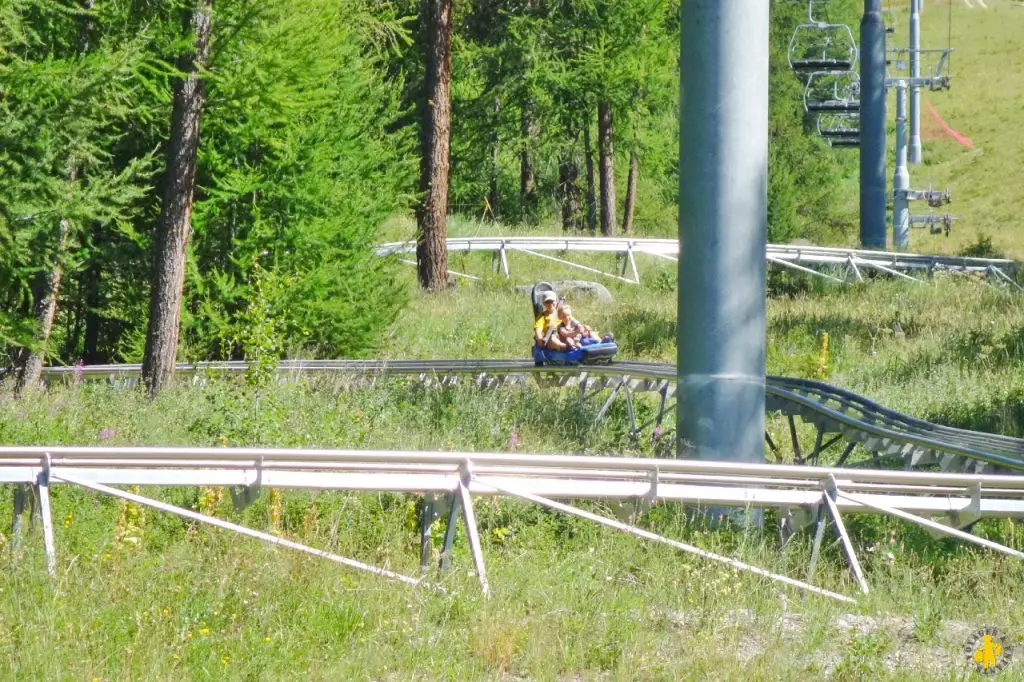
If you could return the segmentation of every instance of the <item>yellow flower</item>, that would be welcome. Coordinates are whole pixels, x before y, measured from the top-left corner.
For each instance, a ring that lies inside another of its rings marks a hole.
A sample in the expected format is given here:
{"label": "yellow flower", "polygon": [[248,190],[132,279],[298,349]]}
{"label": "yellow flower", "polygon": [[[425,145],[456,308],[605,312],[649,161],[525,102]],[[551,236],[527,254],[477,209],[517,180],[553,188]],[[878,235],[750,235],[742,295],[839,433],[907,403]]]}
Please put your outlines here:
{"label": "yellow flower", "polygon": [[211,631],[209,627],[205,626],[204,626],[199,629],[199,633],[204,636],[210,634]]}

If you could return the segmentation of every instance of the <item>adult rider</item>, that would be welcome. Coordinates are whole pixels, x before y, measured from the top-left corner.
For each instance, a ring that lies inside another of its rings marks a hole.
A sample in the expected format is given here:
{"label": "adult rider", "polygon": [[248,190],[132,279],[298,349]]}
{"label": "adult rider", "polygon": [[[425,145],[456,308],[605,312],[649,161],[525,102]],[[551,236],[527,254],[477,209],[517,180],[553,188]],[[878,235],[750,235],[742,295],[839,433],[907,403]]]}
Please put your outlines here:
{"label": "adult rider", "polygon": [[558,296],[552,291],[547,291],[543,297],[543,313],[536,318],[534,326],[534,340],[537,345],[558,351],[568,350],[568,345],[560,339],[556,333],[559,323],[556,305]]}

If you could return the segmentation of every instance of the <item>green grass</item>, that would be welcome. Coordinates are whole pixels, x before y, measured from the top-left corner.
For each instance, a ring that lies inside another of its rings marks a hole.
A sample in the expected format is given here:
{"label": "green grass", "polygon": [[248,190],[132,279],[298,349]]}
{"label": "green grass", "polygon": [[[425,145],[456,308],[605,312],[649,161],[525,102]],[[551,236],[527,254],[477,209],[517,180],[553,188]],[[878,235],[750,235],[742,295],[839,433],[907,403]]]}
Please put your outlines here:
{"label": "green grass", "polygon": [[[962,641],[975,626],[995,622],[1012,634],[1024,632],[1024,612],[1013,605],[1024,567],[1015,560],[932,540],[900,523],[870,517],[849,520],[874,592],[853,609],[796,594],[759,579],[511,500],[479,499],[476,504],[494,598],[481,599],[463,534],[456,543],[455,569],[442,580],[447,594],[391,584],[320,561],[266,548],[258,543],[68,487],[57,487],[53,497],[59,561],[56,585],[46,579],[37,535],[31,535],[0,582],[0,656],[12,678],[109,679],[601,679],[801,679],[827,672],[835,679],[930,679],[954,669]],[[557,399],[541,411],[536,388],[490,394],[466,389],[425,390],[398,382],[385,388],[344,390],[332,382],[285,384],[260,398],[234,383],[215,382],[203,388],[177,387],[151,403],[138,394],[97,386],[58,388],[46,397],[7,407],[0,420],[5,442],[251,444],[506,450],[508,428],[523,434],[522,449],[557,452],[580,448],[585,434],[572,431],[574,423],[587,423]],[[277,511],[268,492],[240,516],[210,490],[179,489],[149,493],[412,575],[418,558],[415,496],[284,493]],[[808,556],[809,537],[802,535],[783,551],[772,534],[711,531],[688,522],[679,508],[663,504],[644,515],[643,526],[798,577]],[[816,583],[851,594],[856,592],[835,546],[826,550]],[[989,523],[981,530],[988,536],[1021,547],[1023,539],[1013,523]],[[615,423],[596,429],[610,451],[622,437]],[[10,490],[4,491],[0,508],[9,508]],[[903,664],[885,663],[899,653]]]}
{"label": "green grass", "polygon": [[[1024,634],[1024,611],[1016,601],[1024,568],[1018,561],[930,537],[905,523],[868,516],[848,520],[874,592],[852,610],[681,554],[510,500],[482,499],[476,503],[494,597],[482,600],[461,530],[445,594],[386,583],[316,559],[306,558],[64,486],[54,491],[59,577],[55,587],[46,580],[38,533],[28,537],[19,555],[2,539],[13,568],[0,575],[0,656],[11,679],[456,679],[511,680],[756,679],[954,679],[965,673],[958,650],[974,628],[993,623],[1016,638]],[[498,391],[430,389],[399,379],[367,387],[339,378],[277,385],[257,395],[241,381],[174,387],[154,401],[100,384],[56,386],[48,394],[16,402],[5,394],[0,412],[0,441],[11,443],[243,445],[541,452],[649,456],[658,454],[647,438],[631,444],[621,403],[600,426],[593,422],[597,406],[580,407],[571,391],[542,390],[532,385]],[[887,282],[844,288],[792,282],[768,303],[769,372],[822,377],[912,414],[953,424],[1019,434],[1024,430],[1024,386],[1018,366],[1024,347],[1024,300],[974,282],[949,278],[924,287]],[[417,496],[286,492],[276,502],[269,492],[238,516],[224,491],[176,489],[148,493],[409,574],[418,571]],[[530,335],[528,299],[513,286],[538,278],[578,277],[516,255],[511,283],[495,275],[436,296],[417,293],[402,319],[386,332],[389,357],[525,357]],[[580,318],[616,333],[624,357],[674,360],[675,292],[658,264],[641,260],[643,286],[608,282],[615,303],[575,302]],[[645,527],[800,578],[809,553],[806,533],[783,550],[773,533],[715,532],[689,522],[679,508],[661,504],[640,519]],[[815,582],[851,595],[857,593],[836,546],[828,548]],[[976,532],[1024,548],[1018,523],[986,522]],[[473,255],[460,265],[473,273],[488,273],[488,259]],[[653,412],[650,396],[637,400],[642,419]],[[768,426],[783,443],[782,421],[771,419]],[[822,332],[829,333],[828,353],[821,355]],[[11,492],[5,490],[0,509],[9,509]],[[1024,678],[1018,666],[1002,678]]]}

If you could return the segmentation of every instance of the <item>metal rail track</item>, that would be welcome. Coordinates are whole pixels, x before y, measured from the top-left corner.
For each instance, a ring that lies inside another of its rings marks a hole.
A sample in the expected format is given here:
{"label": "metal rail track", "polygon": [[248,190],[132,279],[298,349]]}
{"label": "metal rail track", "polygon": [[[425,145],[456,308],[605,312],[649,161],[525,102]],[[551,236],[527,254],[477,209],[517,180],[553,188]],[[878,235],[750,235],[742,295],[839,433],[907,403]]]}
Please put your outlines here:
{"label": "metal rail track", "polygon": [[[51,496],[53,485],[72,485],[130,501],[413,586],[425,581],[326,551],[111,486],[228,486],[238,510],[253,502],[263,487],[356,492],[384,491],[425,495],[421,521],[421,575],[425,577],[434,544],[430,525],[447,515],[444,543],[441,548],[441,571],[450,562],[456,523],[461,510],[477,574],[484,596],[490,591],[473,503],[473,496],[512,496],[797,588],[851,604],[855,599],[811,584],[828,519],[832,524],[852,574],[863,595],[871,591],[841,513],[882,513],[915,523],[939,534],[953,537],[1017,558],[1024,558],[1021,551],[965,532],[957,527],[985,518],[1024,518],[1024,477],[929,473],[642,458],[503,453],[243,448],[0,446],[0,483],[15,483],[13,541],[24,535],[24,513],[31,505],[29,495],[38,501],[49,574],[58,574]],[[665,500],[691,505],[778,510],[783,544],[801,527],[816,526],[806,583],[657,534],[633,524],[651,506]],[[603,500],[618,519],[555,500]],[[933,517],[945,518],[951,525],[938,522]]]}
{"label": "metal rail track", "polygon": [[[837,281],[863,281],[862,269],[921,282],[920,275],[930,276],[936,272],[971,273],[987,276],[997,282],[1024,291],[1010,276],[1019,266],[1015,261],[1007,259],[930,255],[857,249],[812,246],[767,244],[765,257],[769,263]],[[515,252],[555,261],[569,267],[590,272],[629,283],[639,283],[639,273],[636,266],[635,254],[645,254],[673,261],[678,260],[679,246],[676,239],[573,237],[463,237],[447,239],[448,252],[492,252],[505,277],[510,277],[508,253]],[[613,253],[623,256],[622,273],[610,273],[567,260],[568,253]],[[379,243],[375,250],[380,255],[415,253],[415,241]],[[474,276],[451,271],[454,275],[478,279]],[[560,256],[547,255],[554,252]]]}
{"label": "metal rail track", "polygon": [[[767,410],[786,416],[797,462],[817,463],[822,453],[841,442],[846,444],[838,463],[845,464],[857,446],[876,463],[883,458],[899,458],[907,469],[938,467],[941,471],[973,474],[1024,471],[1024,440],[934,424],[882,406],[859,394],[821,382],[771,375],[766,380]],[[406,377],[441,385],[470,384],[484,389],[523,382],[532,377],[542,385],[579,387],[581,396],[609,388],[612,392],[601,412],[601,417],[617,393],[624,393],[633,420],[631,393],[652,391],[661,395],[657,424],[667,411],[665,402],[675,394],[676,366],[665,363],[617,361],[608,364],[537,367],[531,360],[503,359],[435,359],[423,360],[283,360],[277,370],[282,377],[294,376],[343,375],[373,380],[379,377]],[[140,364],[44,368],[43,377],[50,382],[62,378],[103,379],[131,384],[138,380]],[[198,380],[207,375],[245,373],[246,362],[208,362],[178,365],[177,373]],[[800,444],[795,423],[796,416],[815,428],[814,445],[805,450]],[[772,449],[778,447],[769,439]]]}

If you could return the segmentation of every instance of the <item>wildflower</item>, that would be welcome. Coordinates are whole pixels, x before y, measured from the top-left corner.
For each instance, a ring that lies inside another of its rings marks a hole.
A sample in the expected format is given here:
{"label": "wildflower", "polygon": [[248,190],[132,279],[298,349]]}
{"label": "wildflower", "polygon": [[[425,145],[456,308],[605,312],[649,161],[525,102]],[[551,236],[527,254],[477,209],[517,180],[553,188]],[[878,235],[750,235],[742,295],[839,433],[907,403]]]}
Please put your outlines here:
{"label": "wildflower", "polygon": [[211,630],[205,623],[202,623],[198,631],[199,633],[200,634],[205,636],[210,634]]}
{"label": "wildflower", "polygon": [[515,451],[516,447],[520,444],[520,438],[518,432],[512,431],[509,436],[507,448],[510,452]]}
{"label": "wildflower", "polygon": [[116,429],[107,428],[101,429],[98,435],[100,440],[107,440],[112,438],[117,435]]}
{"label": "wildflower", "polygon": [[221,659],[221,665],[223,666],[227,666],[230,662],[230,656],[226,653]]}
{"label": "wildflower", "polygon": [[263,639],[264,644],[265,643],[269,643],[271,642],[271,638],[269,636],[265,636]]}
{"label": "wildflower", "polygon": [[73,521],[74,517],[73,513],[69,513],[65,516],[64,521],[64,526],[69,528]]}
{"label": "wildflower", "polygon": [[76,380],[80,380],[84,375],[84,359],[80,359],[74,363],[74,375]]}

